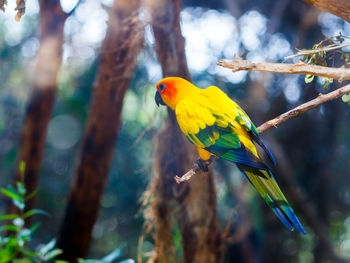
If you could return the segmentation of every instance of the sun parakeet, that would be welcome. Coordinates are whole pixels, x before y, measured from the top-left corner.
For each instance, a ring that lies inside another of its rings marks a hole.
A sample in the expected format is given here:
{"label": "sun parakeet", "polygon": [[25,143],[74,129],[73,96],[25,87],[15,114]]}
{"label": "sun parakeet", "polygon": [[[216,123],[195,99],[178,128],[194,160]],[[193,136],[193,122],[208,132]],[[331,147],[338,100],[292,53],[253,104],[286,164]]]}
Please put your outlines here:
{"label": "sun parakeet", "polygon": [[[307,234],[276,182],[270,169],[259,156],[255,144],[259,145],[266,153],[273,164],[275,164],[275,160],[273,156],[261,139],[255,126],[245,112],[223,92],[219,88],[212,86],[205,89],[198,88],[189,82],[179,77],[168,77],[158,82],[155,97],[156,103],[168,106],[175,111],[178,123],[182,131],[189,141],[196,146],[200,157],[204,160],[209,159],[212,154],[235,163],[248,181],[252,184],[283,223],[291,230],[293,230],[293,225],[303,234]],[[199,161],[200,168],[204,168]]]}

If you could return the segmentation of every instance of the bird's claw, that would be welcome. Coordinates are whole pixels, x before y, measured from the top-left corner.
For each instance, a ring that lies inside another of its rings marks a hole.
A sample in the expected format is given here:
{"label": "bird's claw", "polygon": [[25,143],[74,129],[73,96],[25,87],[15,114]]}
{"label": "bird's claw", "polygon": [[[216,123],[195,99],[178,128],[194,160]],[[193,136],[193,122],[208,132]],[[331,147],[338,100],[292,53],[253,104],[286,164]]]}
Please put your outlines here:
{"label": "bird's claw", "polygon": [[202,171],[207,172],[208,172],[208,165],[206,161],[200,158],[198,158],[196,162],[198,166]]}

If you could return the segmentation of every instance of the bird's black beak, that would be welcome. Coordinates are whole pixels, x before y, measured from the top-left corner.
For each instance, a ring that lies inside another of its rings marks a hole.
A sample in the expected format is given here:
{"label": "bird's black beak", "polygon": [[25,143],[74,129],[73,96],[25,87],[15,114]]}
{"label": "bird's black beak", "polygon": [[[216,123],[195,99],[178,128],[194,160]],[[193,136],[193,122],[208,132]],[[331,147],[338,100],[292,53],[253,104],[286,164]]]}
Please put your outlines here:
{"label": "bird's black beak", "polygon": [[159,92],[157,91],[155,94],[155,101],[157,105],[157,106],[162,105],[166,105],[163,100]]}

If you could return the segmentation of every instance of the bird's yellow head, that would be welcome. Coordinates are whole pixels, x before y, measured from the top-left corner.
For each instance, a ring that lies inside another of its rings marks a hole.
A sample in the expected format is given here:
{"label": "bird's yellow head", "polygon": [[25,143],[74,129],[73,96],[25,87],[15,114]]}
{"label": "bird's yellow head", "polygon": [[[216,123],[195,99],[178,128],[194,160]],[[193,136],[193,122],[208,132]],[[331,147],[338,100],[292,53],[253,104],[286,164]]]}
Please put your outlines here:
{"label": "bird's yellow head", "polygon": [[168,77],[159,81],[156,86],[157,90],[155,97],[156,104],[159,106],[159,104],[168,106],[174,110],[178,102],[184,98],[196,92],[199,89],[191,83],[184,79],[177,77]]}

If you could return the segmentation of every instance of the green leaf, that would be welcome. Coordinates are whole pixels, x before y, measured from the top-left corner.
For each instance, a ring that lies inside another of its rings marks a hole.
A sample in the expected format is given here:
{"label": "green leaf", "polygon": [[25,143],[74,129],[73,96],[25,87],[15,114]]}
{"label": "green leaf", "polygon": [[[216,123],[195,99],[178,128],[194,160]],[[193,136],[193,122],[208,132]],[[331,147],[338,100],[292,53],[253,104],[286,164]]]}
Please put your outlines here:
{"label": "green leaf", "polygon": [[35,190],[25,197],[25,201],[27,201],[33,198],[33,196],[34,198],[37,193],[38,193],[38,189],[35,189]]}
{"label": "green leaf", "polygon": [[25,219],[34,215],[40,214],[42,215],[49,216],[49,214],[43,210],[37,209],[34,209],[30,210],[23,214],[22,218]]}
{"label": "green leaf", "polygon": [[2,263],[9,262],[13,262],[12,260],[18,255],[19,251],[18,243],[15,237],[11,237],[7,239],[7,243],[5,243],[5,245],[0,251],[0,262]]}
{"label": "green leaf", "polygon": [[26,167],[26,163],[24,161],[20,161],[19,167],[20,173],[23,177],[25,172]]}
{"label": "green leaf", "polygon": [[118,261],[118,263],[135,263],[135,261],[133,259],[129,258],[130,259],[125,259],[121,261]]}
{"label": "green leaf", "polygon": [[59,255],[63,253],[64,252],[60,249],[54,249],[50,251],[46,254],[45,253],[44,260],[46,260],[47,261],[53,259]]}
{"label": "green leaf", "polygon": [[20,216],[16,214],[6,214],[1,216],[0,217],[0,221],[8,220],[12,220],[17,218]]}
{"label": "green leaf", "polygon": [[12,186],[11,185],[8,189],[4,188],[1,188],[1,192],[12,200],[22,201],[23,203],[23,201],[22,197],[18,194]]}
{"label": "green leaf", "polygon": [[19,209],[22,211],[22,209],[23,211],[25,207],[25,203],[23,201],[13,200],[13,204]]}
{"label": "green leaf", "polygon": [[68,261],[60,260],[55,260],[54,263],[70,263]]}
{"label": "green leaf", "polygon": [[30,250],[24,249],[22,249],[22,253],[26,256],[31,257],[39,257],[39,254],[36,252]]}
{"label": "green leaf", "polygon": [[22,182],[18,182],[16,183],[17,185],[17,189],[19,194],[23,196],[26,194],[26,190]]}
{"label": "green leaf", "polygon": [[78,259],[78,263],[105,263],[103,261],[99,260],[85,259]]}
{"label": "green leaf", "polygon": [[5,248],[0,250],[0,257],[1,261],[0,262],[3,263],[8,263],[12,261],[12,259],[16,256],[17,252],[15,249],[16,248],[11,247],[7,247]]}
{"label": "green leaf", "polygon": [[32,233],[36,231],[36,230],[40,225],[40,223],[36,222],[38,223],[35,223],[31,228],[30,226],[30,230]]}
{"label": "green leaf", "polygon": [[103,262],[110,263],[116,259],[120,257],[121,257],[122,253],[122,247],[120,247],[116,249],[104,257],[102,259]]}
{"label": "green leaf", "polygon": [[326,77],[322,77],[321,80],[323,83],[323,89],[326,90],[328,89],[328,85],[331,83],[333,83],[333,78]]}
{"label": "green leaf", "polygon": [[44,256],[47,253],[52,249],[54,248],[56,244],[56,240],[54,239],[51,240],[51,241],[46,244],[45,244],[40,248],[38,252],[42,255]]}
{"label": "green leaf", "polygon": [[306,75],[305,78],[305,83],[311,83],[313,81],[314,77],[314,75]]}
{"label": "green leaf", "polygon": [[3,225],[5,226],[0,226],[0,231],[13,231],[17,232],[21,229],[17,226],[13,225]]}
{"label": "green leaf", "polygon": [[31,263],[32,261],[28,258],[23,258],[21,259],[15,259],[11,262],[16,263]]}
{"label": "green leaf", "polygon": [[25,242],[29,239],[32,233],[30,230],[31,229],[24,228],[26,229],[21,230],[18,235],[18,238]]}
{"label": "green leaf", "polygon": [[12,187],[14,186],[10,186],[6,189],[7,188],[2,188],[1,191],[3,194],[10,198],[15,206],[21,210],[23,210],[25,206],[24,201],[21,195],[17,193],[17,191]]}
{"label": "green leaf", "polygon": [[350,93],[346,94],[342,96],[342,101],[346,103],[350,101]]}

